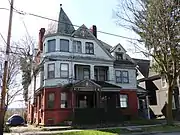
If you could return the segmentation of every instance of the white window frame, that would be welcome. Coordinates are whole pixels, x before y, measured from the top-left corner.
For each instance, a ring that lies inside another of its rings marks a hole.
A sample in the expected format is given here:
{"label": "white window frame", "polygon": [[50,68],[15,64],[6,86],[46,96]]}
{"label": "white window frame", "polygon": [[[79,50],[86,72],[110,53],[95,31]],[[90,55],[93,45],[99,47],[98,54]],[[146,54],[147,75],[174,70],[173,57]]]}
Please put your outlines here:
{"label": "white window frame", "polygon": [[[120,108],[128,108],[128,95],[126,94],[119,94],[120,98],[119,96],[120,102]],[[122,103],[125,103],[125,106],[123,106],[124,104]]]}
{"label": "white window frame", "polygon": [[[75,40],[73,40],[73,44],[71,45],[73,45],[73,49],[72,52],[75,53],[82,53],[82,45],[81,41]],[[79,43],[80,43],[80,44],[79,45]]]}
{"label": "white window frame", "polygon": [[[47,45],[47,51],[48,53],[53,52],[55,52],[56,51],[56,39],[50,39],[52,40],[48,40],[47,43],[48,47]],[[55,42],[54,46],[55,44],[53,51],[50,51],[50,48],[49,50],[50,46],[49,47],[50,44],[48,43],[52,41],[54,41]]]}
{"label": "white window frame", "polygon": [[[63,78],[69,78],[69,64],[67,63],[60,63],[60,77]],[[62,65],[66,65],[67,66],[67,70],[63,70],[61,69]],[[62,72],[67,72],[67,76],[62,76]]]}
{"label": "white window frame", "polygon": [[61,99],[60,104],[60,108],[68,108],[68,100],[67,96],[68,96],[66,92],[62,92],[61,94],[60,92]]}
{"label": "white window frame", "polygon": [[[69,40],[67,39],[60,39],[60,52],[69,52]],[[68,41],[68,50],[64,50],[61,48],[63,45],[61,43],[62,40],[67,41]]]}
{"label": "white window frame", "polygon": [[[120,83],[127,84],[129,83],[129,72],[124,70],[115,70],[115,75],[116,83]],[[124,74],[126,71],[127,75],[128,76],[123,76],[123,72]],[[124,78],[127,78],[127,82],[124,81]],[[119,71],[120,75],[118,77],[117,74]],[[118,81],[118,79],[119,77],[120,81]]]}
{"label": "white window frame", "polygon": [[94,54],[94,44],[91,42],[85,42],[85,53],[88,54]]}
{"label": "white window frame", "polygon": [[[48,79],[52,79],[55,78],[55,63],[51,63],[47,65],[47,77]],[[53,73],[53,77],[50,76],[49,72],[54,72]],[[50,66],[53,66],[53,70],[51,71],[50,70]]]}

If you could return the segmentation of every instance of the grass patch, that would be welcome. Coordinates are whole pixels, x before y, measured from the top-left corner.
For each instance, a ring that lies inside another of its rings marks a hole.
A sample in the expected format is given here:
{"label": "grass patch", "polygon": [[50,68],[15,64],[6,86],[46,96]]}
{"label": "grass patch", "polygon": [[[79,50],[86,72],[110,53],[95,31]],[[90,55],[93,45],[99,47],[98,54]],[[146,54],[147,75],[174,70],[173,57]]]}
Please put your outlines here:
{"label": "grass patch", "polygon": [[58,135],[116,135],[116,134],[108,132],[99,131],[95,130],[86,130],[84,131],[70,132],[55,134]]}
{"label": "grass patch", "polygon": [[99,131],[111,133],[118,134],[123,133],[121,134],[127,133],[131,133],[133,132],[129,131],[126,129],[115,128],[113,129],[105,129],[99,130]]}

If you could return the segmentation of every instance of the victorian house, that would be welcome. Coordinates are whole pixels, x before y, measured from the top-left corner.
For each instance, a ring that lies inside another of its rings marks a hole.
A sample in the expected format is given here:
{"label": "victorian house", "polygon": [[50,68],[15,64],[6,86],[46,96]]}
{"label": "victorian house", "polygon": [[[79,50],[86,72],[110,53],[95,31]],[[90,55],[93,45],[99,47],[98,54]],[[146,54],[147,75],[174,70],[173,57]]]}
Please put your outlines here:
{"label": "victorian house", "polygon": [[27,118],[28,122],[44,125],[57,125],[66,121],[71,121],[74,123],[93,123],[116,122],[135,118],[138,114],[137,90],[136,73],[136,66],[131,58],[126,54],[126,50],[119,44],[113,47],[98,39],[97,34],[97,29],[94,24],[90,30],[84,24],[76,30],[61,6],[60,11],[57,32],[52,34],[45,34],[45,28],[40,28],[39,37],[38,49],[36,50],[34,62],[34,71],[32,75],[31,83],[28,89],[29,101],[27,110],[28,114]]}

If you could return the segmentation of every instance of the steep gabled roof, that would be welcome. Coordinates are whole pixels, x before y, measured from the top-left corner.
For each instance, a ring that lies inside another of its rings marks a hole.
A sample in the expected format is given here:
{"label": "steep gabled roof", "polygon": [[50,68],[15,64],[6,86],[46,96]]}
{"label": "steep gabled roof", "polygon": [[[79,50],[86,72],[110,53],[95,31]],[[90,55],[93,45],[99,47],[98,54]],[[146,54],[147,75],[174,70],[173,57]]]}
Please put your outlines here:
{"label": "steep gabled roof", "polygon": [[112,48],[111,48],[110,52],[113,52],[118,46],[122,48],[125,53],[126,51],[120,43],[118,44]]}
{"label": "steep gabled roof", "polygon": [[84,38],[89,39],[94,39],[93,35],[89,32],[87,27],[83,24],[82,26],[77,29],[77,30],[73,32],[71,36],[74,37]]}
{"label": "steep gabled roof", "polygon": [[99,40],[94,36],[92,32],[90,32],[90,31],[84,24],[80,27],[73,33],[72,34],[71,36],[74,37],[85,38],[93,40],[97,41],[96,42],[104,51],[110,58],[114,60],[114,58],[106,48],[102,42],[99,41],[101,40]]}
{"label": "steep gabled roof", "polygon": [[105,42],[98,39],[99,41],[100,42],[101,42],[106,49],[110,52],[110,50],[112,47],[112,46],[106,43]]}
{"label": "steep gabled roof", "polygon": [[57,33],[64,34],[72,34],[75,30],[73,26],[73,25],[68,17],[64,11],[62,7],[60,7],[60,11],[59,15],[58,26]]}

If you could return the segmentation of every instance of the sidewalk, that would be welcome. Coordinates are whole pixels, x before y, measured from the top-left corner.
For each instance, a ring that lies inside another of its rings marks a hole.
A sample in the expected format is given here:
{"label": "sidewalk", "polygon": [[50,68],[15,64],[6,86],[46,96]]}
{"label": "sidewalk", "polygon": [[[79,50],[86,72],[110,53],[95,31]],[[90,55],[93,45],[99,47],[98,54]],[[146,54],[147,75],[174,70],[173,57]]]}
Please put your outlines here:
{"label": "sidewalk", "polygon": [[[60,133],[69,132],[79,131],[86,130],[96,130],[111,129],[117,129],[115,128],[127,129],[128,127],[128,129],[132,128],[130,129],[141,128],[150,127],[164,125],[162,124],[156,124],[154,125],[147,125],[133,126],[118,127],[99,128],[89,129],[81,129],[83,130],[79,129],[71,129],[67,130],[55,131],[35,131],[20,133],[4,133],[4,135],[35,135],[33,134],[38,135],[48,135]],[[51,129],[51,127],[48,127],[48,129]],[[58,127],[61,128],[63,127]],[[54,128],[53,126],[52,128]],[[57,126],[56,128],[58,128]]]}

